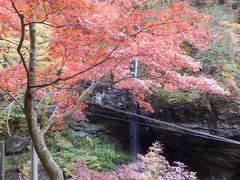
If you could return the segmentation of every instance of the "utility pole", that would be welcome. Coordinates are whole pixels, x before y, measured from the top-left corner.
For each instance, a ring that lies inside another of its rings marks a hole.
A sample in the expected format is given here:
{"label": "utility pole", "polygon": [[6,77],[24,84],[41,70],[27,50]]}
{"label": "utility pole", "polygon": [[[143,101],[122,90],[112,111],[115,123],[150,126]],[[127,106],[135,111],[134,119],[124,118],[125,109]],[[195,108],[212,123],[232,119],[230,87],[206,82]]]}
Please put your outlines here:
{"label": "utility pole", "polygon": [[5,180],[5,141],[1,141],[1,179],[0,177],[1,180]]}
{"label": "utility pole", "polygon": [[34,145],[32,145],[32,164],[31,169],[32,167],[31,172],[32,172],[31,179],[34,180],[38,180],[38,159],[37,154],[35,150]]}

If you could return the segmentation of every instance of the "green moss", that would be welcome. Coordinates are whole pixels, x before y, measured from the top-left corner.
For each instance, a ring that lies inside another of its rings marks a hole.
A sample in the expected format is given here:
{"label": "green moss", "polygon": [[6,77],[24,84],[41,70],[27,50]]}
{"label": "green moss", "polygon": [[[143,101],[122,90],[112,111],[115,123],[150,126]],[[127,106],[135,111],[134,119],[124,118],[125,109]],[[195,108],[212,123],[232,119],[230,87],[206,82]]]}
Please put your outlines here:
{"label": "green moss", "polygon": [[161,90],[155,90],[154,100],[157,101],[155,100],[159,101],[157,102],[158,104],[175,103],[181,103],[185,104],[190,103],[199,98],[200,94],[200,92],[196,90],[183,90],[167,91],[163,89],[159,89]]}

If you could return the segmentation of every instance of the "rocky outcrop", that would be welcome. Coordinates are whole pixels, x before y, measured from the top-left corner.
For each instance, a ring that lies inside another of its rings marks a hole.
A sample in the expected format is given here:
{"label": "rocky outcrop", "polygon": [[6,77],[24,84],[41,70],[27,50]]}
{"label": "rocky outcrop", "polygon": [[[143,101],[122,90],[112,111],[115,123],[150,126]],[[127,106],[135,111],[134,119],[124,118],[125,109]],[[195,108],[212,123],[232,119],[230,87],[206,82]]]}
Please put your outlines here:
{"label": "rocky outcrop", "polygon": [[122,109],[128,109],[130,105],[130,101],[129,94],[127,90],[121,90],[110,87],[106,87],[108,88],[102,89],[92,96],[91,100],[90,101],[94,103],[108,105],[108,106],[117,108]]}
{"label": "rocky outcrop", "polygon": [[124,123],[120,123],[115,121],[113,122],[110,120],[104,117],[91,114],[88,115],[89,121],[87,122],[82,121],[78,121],[75,119],[70,118],[72,119],[69,121],[69,126],[78,133],[80,137],[98,137],[103,139],[107,141],[105,142],[110,142],[115,143],[115,148],[119,150],[127,150],[128,148],[128,135],[126,134],[129,134],[128,128],[128,124]]}
{"label": "rocky outcrop", "polygon": [[[218,96],[208,95],[203,95],[189,103],[166,103],[168,104],[159,103],[155,105],[156,112],[153,116],[164,121],[170,122],[176,125],[206,133],[211,134],[230,139],[240,140],[240,117],[237,99],[227,98]],[[190,155],[196,161],[203,166],[220,179],[226,179],[236,172],[240,171],[240,153],[239,155],[240,145],[236,144],[228,143],[204,137],[199,137],[195,135],[179,133],[172,131],[155,129],[156,135],[161,141],[170,146]]]}
{"label": "rocky outcrop", "polygon": [[204,132],[224,137],[228,137],[237,138],[240,134],[240,113],[237,99],[234,99],[230,97],[225,97],[210,95],[202,94],[192,102],[186,103],[179,102],[175,103],[170,102],[165,104],[155,101],[155,112],[154,116],[159,118],[162,120],[175,123],[182,126],[187,127]]}
{"label": "rocky outcrop", "polygon": [[[204,94],[199,94],[199,96],[192,101],[184,102],[168,102],[157,96],[151,98],[155,110],[155,114],[149,114],[143,111],[138,113],[159,120],[159,122],[153,122],[147,119],[141,118],[138,120],[141,121],[140,132],[142,147],[149,145],[152,141],[159,140],[163,142],[170,153],[172,158],[175,160],[183,161],[195,170],[199,172],[203,179],[210,179],[211,175],[217,179],[228,179],[236,174],[240,171],[240,145],[228,143],[222,141],[218,141],[213,139],[194,135],[179,130],[177,127],[184,127],[204,133],[230,139],[240,140],[240,117],[238,103],[236,98],[223,97]],[[109,140],[118,142],[122,146],[127,146],[129,138],[129,121],[131,117],[127,114],[116,112],[110,109],[104,108],[99,105],[95,105],[91,103],[87,111],[88,117],[91,124],[73,121],[70,126],[82,135],[98,136],[103,137]],[[128,111],[130,107],[129,98],[126,97],[127,93],[122,91],[108,88],[92,97],[91,102],[96,102],[101,104]],[[177,128],[166,126],[162,126],[162,122],[167,122],[173,124]],[[119,137],[122,141],[117,141]]]}

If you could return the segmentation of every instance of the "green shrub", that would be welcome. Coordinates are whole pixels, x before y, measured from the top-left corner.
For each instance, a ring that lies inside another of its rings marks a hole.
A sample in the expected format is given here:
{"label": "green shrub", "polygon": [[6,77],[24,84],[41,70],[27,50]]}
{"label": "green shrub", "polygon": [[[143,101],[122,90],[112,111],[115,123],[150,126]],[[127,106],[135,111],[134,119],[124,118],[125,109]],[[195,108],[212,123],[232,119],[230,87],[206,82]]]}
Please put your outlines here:
{"label": "green shrub", "polygon": [[200,91],[194,90],[181,90],[167,91],[163,89],[155,89],[154,92],[155,92],[153,97],[153,101],[154,101],[159,105],[169,103],[181,103],[185,104],[186,103],[190,103],[197,99],[198,99],[201,94]]}
{"label": "green shrub", "polygon": [[93,170],[100,171],[109,171],[114,170],[120,165],[131,161],[130,155],[116,150],[114,144],[109,144],[111,143],[105,141],[98,138],[94,138],[86,137],[83,138],[78,135],[78,133],[72,130],[68,130],[60,132],[55,132],[49,135],[48,140],[48,145],[51,152],[55,160],[66,173],[67,175],[72,176],[74,172],[74,160],[81,159],[87,162],[88,168]]}
{"label": "green shrub", "polygon": [[212,14],[213,18],[209,24],[213,33],[218,34],[225,35],[221,40],[211,43],[209,49],[205,51],[199,51],[195,54],[195,58],[200,61],[203,67],[203,74],[212,76],[217,79],[222,86],[228,88],[232,88],[229,82],[229,78],[230,79],[240,72],[238,67],[237,58],[236,44],[234,42],[234,35],[232,27],[228,25],[231,24],[231,20],[232,16],[230,12],[230,8],[226,5],[222,6],[214,6],[208,7],[204,9],[208,14]]}
{"label": "green shrub", "polygon": [[23,168],[24,168],[25,163],[29,161],[30,159],[31,161],[31,152],[29,151],[25,151],[27,152],[24,152],[20,154],[18,154],[6,156],[6,171],[12,171],[19,170]]}
{"label": "green shrub", "polygon": [[[48,134],[50,135],[47,138],[48,146],[54,158],[59,165],[68,176],[73,176],[75,167],[74,168],[75,160],[81,159],[87,162],[89,169],[97,171],[108,171],[115,170],[120,164],[131,162],[131,157],[126,153],[115,150],[115,145],[105,141],[98,138],[80,137],[77,132],[69,129],[61,132],[60,131]],[[6,157],[6,171],[25,170],[26,168],[26,164],[31,158],[31,150],[30,146],[27,151],[20,154],[10,155]]]}

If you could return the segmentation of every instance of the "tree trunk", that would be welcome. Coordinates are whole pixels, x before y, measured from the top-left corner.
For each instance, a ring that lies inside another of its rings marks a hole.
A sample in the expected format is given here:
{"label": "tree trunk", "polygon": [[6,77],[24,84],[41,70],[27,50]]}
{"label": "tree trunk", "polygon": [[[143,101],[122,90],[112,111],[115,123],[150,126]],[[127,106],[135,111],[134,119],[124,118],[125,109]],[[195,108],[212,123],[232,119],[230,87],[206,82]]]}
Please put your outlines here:
{"label": "tree trunk", "polygon": [[24,102],[24,113],[25,113],[28,125],[29,132],[31,136],[33,144],[40,160],[51,180],[63,180],[63,175],[62,171],[53,159],[51,154],[48,149],[45,142],[43,134],[42,135],[41,130],[37,121],[37,117],[38,117],[35,107],[34,94],[34,90],[29,86],[37,84],[36,83],[36,74],[37,58],[36,27],[35,23],[31,23],[29,26],[30,36],[30,41],[31,45],[30,50],[29,71],[29,85],[28,85],[25,93]]}

